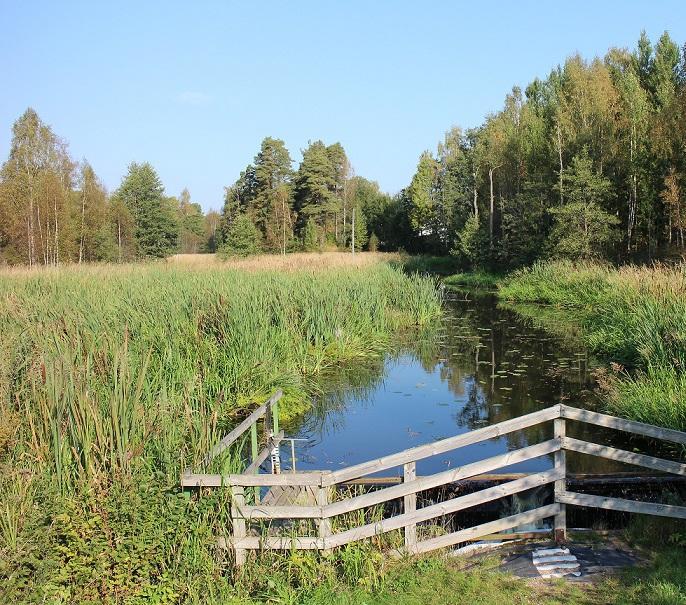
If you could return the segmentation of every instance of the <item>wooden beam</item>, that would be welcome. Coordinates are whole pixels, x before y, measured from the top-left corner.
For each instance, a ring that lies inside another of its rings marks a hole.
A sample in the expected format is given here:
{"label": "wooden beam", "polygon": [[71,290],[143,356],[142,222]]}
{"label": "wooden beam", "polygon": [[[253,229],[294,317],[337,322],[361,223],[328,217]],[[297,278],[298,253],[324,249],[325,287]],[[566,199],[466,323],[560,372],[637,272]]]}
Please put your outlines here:
{"label": "wooden beam", "polygon": [[515,450],[483,460],[452,469],[409,481],[405,483],[336,502],[328,506],[323,513],[327,516],[333,516],[374,505],[429,489],[447,484],[494,469],[533,459],[557,451],[561,446],[560,440],[553,439],[538,444]]}
{"label": "wooden beam", "polygon": [[[416,521],[404,527],[404,543],[406,552],[413,554],[417,539]],[[403,512],[409,515],[416,511],[417,497],[415,491],[404,496],[404,504]],[[404,465],[404,481],[406,485],[415,482],[416,476],[416,462],[409,462]]]}
{"label": "wooden beam", "polygon": [[325,549],[324,539],[316,537],[293,537],[289,536],[277,537],[263,537],[250,536],[241,538],[235,538],[231,541],[234,548],[239,549],[259,550],[264,549],[287,550],[295,549],[312,550],[321,550]]}
{"label": "wooden beam", "polygon": [[625,463],[653,469],[678,475],[686,475],[686,464],[676,462],[642,454],[639,454],[619,449],[575,439],[565,437],[562,441],[562,446],[564,449],[597,456]]}
{"label": "wooden beam", "polygon": [[[246,535],[246,524],[242,510],[245,504],[244,491],[243,487],[238,486],[231,489],[231,507],[232,529],[233,537],[238,541]],[[235,563],[236,567],[242,566],[246,560],[246,554],[245,549],[237,546],[235,549]]]}
{"label": "wooden beam", "polygon": [[[401,514],[393,517],[335,534],[326,542],[330,546],[340,546],[355,541],[402,528],[411,523],[418,523],[475,506],[552,482],[561,478],[559,472],[554,469],[530,475],[520,479],[422,508],[410,514]],[[489,530],[489,534],[496,530]]]}
{"label": "wooden beam", "polygon": [[[563,478],[555,482],[554,487],[554,494],[562,493],[567,490],[566,481],[566,453],[564,449],[559,449],[555,454],[554,458],[555,468],[561,471]],[[566,510],[564,505],[560,505],[560,511],[555,517],[555,530],[554,534],[556,543],[560,543],[566,541]],[[566,421],[564,418],[554,419],[554,437],[560,441],[564,440],[566,436]]]}
{"label": "wooden beam", "polygon": [[560,505],[556,503],[500,519],[431,539],[418,543],[416,549],[418,553],[422,553],[472,540],[507,529],[530,523],[542,519],[552,517],[559,514]]}
{"label": "wooden beam", "polygon": [[627,512],[683,519],[686,519],[686,507],[629,500],[617,498],[570,492],[565,492],[556,496],[557,500],[562,503],[567,504]]}
{"label": "wooden beam", "polygon": [[208,455],[204,460],[203,464],[205,465],[228,448],[233,443],[256,422],[263,416],[271,405],[279,400],[284,393],[280,389],[271,396],[269,400],[260,406],[255,410],[244,420],[217,443],[212,449]]}
{"label": "wooden beam", "polygon": [[562,404],[561,409],[562,417],[583,422],[627,432],[655,438],[681,444],[686,444],[686,432],[677,431],[672,429],[663,428],[639,422],[615,417],[587,410],[579,409]]}
{"label": "wooden beam", "polygon": [[[552,439],[545,442],[509,452],[457,468],[412,480],[409,475],[406,483],[371,492],[329,504],[321,508],[306,506],[245,506],[246,514],[251,519],[315,518],[321,516],[328,518],[389,501],[414,495],[418,492],[448,484],[481,473],[486,469],[498,468],[525,461],[556,452],[560,447],[560,440]],[[532,475],[530,473],[517,475],[516,480]]]}
{"label": "wooden beam", "polygon": [[246,486],[303,485],[320,485],[322,476],[326,474],[321,472],[312,472],[314,473],[276,474],[231,474],[227,475],[211,474],[185,474],[181,476],[181,485],[185,487],[219,487],[231,485]]}
{"label": "wooden beam", "polygon": [[258,455],[245,470],[243,474],[253,474],[258,472],[260,467],[270,455],[271,449],[281,441],[284,437],[284,432],[280,431],[277,435],[274,436],[260,452]]}
{"label": "wooden beam", "polygon": [[469,445],[492,439],[560,417],[560,406],[556,405],[536,412],[468,432],[463,434],[405,450],[401,452],[382,457],[333,472],[326,480],[328,485],[339,483],[392,468],[400,466],[408,462],[416,461]]}

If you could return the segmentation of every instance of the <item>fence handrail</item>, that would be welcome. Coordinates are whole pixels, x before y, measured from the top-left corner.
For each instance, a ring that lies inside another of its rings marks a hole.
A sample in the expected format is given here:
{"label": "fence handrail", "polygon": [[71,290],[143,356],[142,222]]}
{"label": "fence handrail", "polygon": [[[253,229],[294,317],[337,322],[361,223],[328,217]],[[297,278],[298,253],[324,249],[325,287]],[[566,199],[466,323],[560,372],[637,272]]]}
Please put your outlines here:
{"label": "fence handrail", "polygon": [[245,505],[242,510],[246,519],[277,518],[329,518],[345,513],[394,500],[399,498],[475,476],[487,471],[530,460],[559,450],[562,442],[558,439],[552,439],[547,441],[471,463],[449,470],[422,477],[396,485],[328,504],[322,507],[306,506]]}
{"label": "fence handrail", "polygon": [[211,450],[203,461],[203,465],[207,465],[210,461],[226,450],[230,446],[256,423],[261,418],[266,415],[270,408],[282,398],[283,392],[279,389],[264,403],[256,409],[238,425],[222,438]]}
{"label": "fence handrail", "polygon": [[[232,491],[233,536],[222,542],[234,546],[237,566],[245,561],[246,551],[253,549],[329,549],[398,529],[405,529],[405,551],[417,553],[463,542],[545,518],[555,517],[554,531],[557,540],[564,540],[566,535],[566,504],[679,518],[686,518],[686,507],[585,494],[568,491],[565,452],[574,451],[680,476],[686,476],[686,464],[679,462],[568,437],[565,426],[567,419],[679,444],[686,444],[686,433],[560,404],[472,431],[411,448],[335,471],[320,471],[279,474],[259,474],[258,470],[267,450],[257,453],[255,424],[282,395],[279,391],[212,448],[210,459],[223,451],[250,427],[253,441],[253,463],[241,474],[195,474],[187,471],[180,477],[183,486],[217,487],[228,486]],[[552,504],[444,535],[417,541],[417,524],[550,483],[555,483]],[[554,438],[419,478],[415,475],[417,461],[545,423],[554,420]],[[416,508],[416,494],[549,454],[555,454],[553,469],[529,473],[483,489]],[[399,466],[404,466],[402,483],[331,502],[328,488]],[[247,535],[246,522],[275,519],[312,519],[319,527],[317,536],[291,536]],[[330,518],[392,501],[403,501],[402,513],[331,534]],[[291,486],[305,489],[316,495],[316,503],[265,505],[259,502],[260,487]],[[253,500],[246,505],[244,488],[252,488]],[[278,427],[274,442],[284,438]]]}
{"label": "fence handrail", "polygon": [[624,419],[600,413],[573,407],[564,404],[560,404],[561,418],[569,419],[613,429],[681,444],[686,444],[686,432],[656,426],[636,421]]}
{"label": "fence handrail", "polygon": [[404,450],[400,452],[385,456],[335,471],[325,480],[324,486],[332,485],[403,465],[410,462],[414,462],[443,453],[490,439],[501,437],[507,434],[560,417],[560,406],[556,405],[532,413],[468,432]]}

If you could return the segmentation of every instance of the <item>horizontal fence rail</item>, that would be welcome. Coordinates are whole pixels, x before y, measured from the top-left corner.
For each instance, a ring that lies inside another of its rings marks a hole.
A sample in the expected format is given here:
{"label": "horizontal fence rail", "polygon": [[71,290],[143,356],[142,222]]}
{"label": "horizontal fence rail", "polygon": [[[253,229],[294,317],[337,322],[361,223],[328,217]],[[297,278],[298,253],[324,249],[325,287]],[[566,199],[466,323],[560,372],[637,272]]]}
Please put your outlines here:
{"label": "horizontal fence rail", "polygon": [[[244,473],[226,474],[198,474],[187,471],[180,477],[183,487],[225,487],[231,490],[232,527],[229,536],[221,538],[221,544],[234,550],[236,565],[243,564],[248,550],[271,549],[294,549],[327,550],[397,530],[404,532],[404,551],[411,553],[421,553],[478,539],[500,532],[514,530],[513,536],[527,534],[515,528],[551,517],[557,541],[566,540],[566,506],[571,505],[686,519],[686,507],[578,493],[567,489],[568,476],[565,453],[569,451],[595,456],[682,477],[686,476],[686,464],[572,438],[566,436],[566,420],[575,421],[678,444],[686,444],[686,433],[618,418],[561,404],[516,418],[338,470],[260,475],[259,467],[267,459],[270,448],[284,438],[283,432],[274,433],[260,453],[253,444],[253,460]],[[417,525],[553,483],[553,503],[451,533],[419,539]],[[426,476],[416,477],[417,461],[553,421],[552,439]],[[502,483],[467,494],[454,496],[417,508],[417,494],[446,487],[471,478],[483,477],[497,469],[549,455],[554,456],[554,468],[526,474],[512,473]],[[278,392],[227,435],[211,452],[210,458],[222,452],[253,426],[281,396]],[[276,504],[260,500],[260,489],[292,491],[292,501]],[[400,481],[388,481],[368,475],[399,467],[404,469]],[[342,494],[339,490],[356,482],[378,488],[361,494]],[[380,506],[382,518],[372,521],[363,512]],[[271,535],[274,525],[288,528],[290,535]],[[310,523],[318,535],[296,535]],[[340,529],[332,532],[333,519],[342,520]],[[350,512],[356,514],[354,523],[349,517]]]}

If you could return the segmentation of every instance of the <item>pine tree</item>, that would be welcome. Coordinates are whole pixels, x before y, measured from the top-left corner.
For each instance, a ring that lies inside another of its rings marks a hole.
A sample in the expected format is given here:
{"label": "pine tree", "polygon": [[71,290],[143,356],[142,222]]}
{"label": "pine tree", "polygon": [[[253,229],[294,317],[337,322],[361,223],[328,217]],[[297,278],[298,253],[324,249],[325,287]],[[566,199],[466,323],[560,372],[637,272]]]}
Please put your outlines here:
{"label": "pine tree", "polygon": [[122,201],[130,211],[135,224],[135,236],[138,248],[138,255],[142,257],[163,257],[174,253],[177,247],[179,228],[175,215],[175,210],[169,201],[164,195],[164,188],[157,174],[150,164],[146,163],[140,164],[132,163],[118,190],[114,193],[114,198]]}
{"label": "pine tree", "polygon": [[296,209],[300,216],[300,228],[304,229],[310,219],[318,226],[322,240],[325,236],[327,214],[330,210],[334,196],[332,192],[335,180],[333,168],[325,145],[320,141],[316,141],[308,146],[303,152],[303,159],[296,174],[294,192]]}
{"label": "pine tree", "polygon": [[261,253],[261,235],[259,230],[254,224],[248,215],[242,214],[235,219],[228,232],[226,241],[219,251],[221,256],[239,256],[244,257]]}
{"label": "pine tree", "polygon": [[592,161],[584,147],[581,154],[575,157],[563,175],[563,183],[566,193],[566,201],[563,206],[552,210],[555,222],[551,235],[551,245],[556,255],[566,258],[579,259],[595,258],[604,256],[610,243],[617,239],[618,234],[615,228],[619,223],[619,219],[605,211],[603,207],[612,193],[612,185],[610,181],[594,170]]}

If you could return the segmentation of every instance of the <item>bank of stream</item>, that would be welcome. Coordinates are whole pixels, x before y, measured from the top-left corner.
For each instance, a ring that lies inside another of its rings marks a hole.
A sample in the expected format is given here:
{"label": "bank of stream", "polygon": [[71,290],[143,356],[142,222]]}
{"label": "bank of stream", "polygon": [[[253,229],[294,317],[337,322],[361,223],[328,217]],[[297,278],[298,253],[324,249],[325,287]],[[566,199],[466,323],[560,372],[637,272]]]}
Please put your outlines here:
{"label": "bank of stream", "polygon": [[[528,308],[526,314],[498,301],[494,295],[453,290],[447,292],[443,318],[437,330],[375,364],[345,370],[330,376],[310,412],[288,428],[288,434],[296,437],[297,470],[334,470],[496,423],[560,403],[587,409],[602,409],[602,403],[596,388],[595,372],[605,364],[588,352],[574,323],[564,320],[553,330],[543,328],[555,319],[548,316],[542,324]],[[552,427],[542,425],[420,461],[417,465],[418,475],[428,475],[552,438]],[[661,446],[647,439],[630,438],[595,426],[570,422],[567,435],[598,443],[606,443],[634,451],[657,452]],[[569,474],[642,473],[641,469],[591,456],[569,452],[568,467]],[[659,488],[659,484],[607,484],[596,481],[588,491],[627,496],[627,489],[643,492],[647,498]],[[554,458],[550,455],[501,469],[501,473],[533,472],[552,468]],[[591,515],[576,514],[576,521],[582,526],[601,519],[600,526],[622,524],[625,516],[595,512]],[[538,491],[522,495],[533,502],[515,502],[516,506],[525,509],[550,498],[550,493]],[[292,468],[289,447],[283,447],[284,469]]]}

